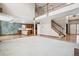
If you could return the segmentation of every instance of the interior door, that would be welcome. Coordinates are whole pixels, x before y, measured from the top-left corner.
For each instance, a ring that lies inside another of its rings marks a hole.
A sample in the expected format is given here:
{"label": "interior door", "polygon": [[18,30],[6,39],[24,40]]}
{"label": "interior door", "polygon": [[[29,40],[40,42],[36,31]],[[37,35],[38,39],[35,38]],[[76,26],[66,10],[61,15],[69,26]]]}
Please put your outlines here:
{"label": "interior door", "polygon": [[79,24],[77,24],[77,34],[79,34]]}
{"label": "interior door", "polygon": [[77,31],[76,26],[78,25],[74,24],[70,24],[70,34],[78,34],[76,33]]}

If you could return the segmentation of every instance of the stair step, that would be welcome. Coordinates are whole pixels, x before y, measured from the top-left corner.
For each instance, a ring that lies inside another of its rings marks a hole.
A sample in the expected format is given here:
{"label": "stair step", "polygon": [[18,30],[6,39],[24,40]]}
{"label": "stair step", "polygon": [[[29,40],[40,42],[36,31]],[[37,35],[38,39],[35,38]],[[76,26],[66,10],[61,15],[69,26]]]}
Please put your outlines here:
{"label": "stair step", "polygon": [[61,38],[65,37],[65,35],[61,35],[61,36],[58,37]]}

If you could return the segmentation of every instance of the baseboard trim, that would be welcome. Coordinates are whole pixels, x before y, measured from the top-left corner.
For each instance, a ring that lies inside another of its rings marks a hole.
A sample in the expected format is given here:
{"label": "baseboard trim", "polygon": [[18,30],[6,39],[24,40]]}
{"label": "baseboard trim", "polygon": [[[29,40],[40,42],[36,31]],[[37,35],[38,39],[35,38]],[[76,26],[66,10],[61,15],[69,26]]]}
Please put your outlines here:
{"label": "baseboard trim", "polygon": [[13,35],[20,35],[18,34],[2,34],[4,35],[0,35],[1,36]]}
{"label": "baseboard trim", "polygon": [[39,34],[39,36],[41,36],[51,38],[60,38],[57,36],[47,35],[43,34]]}

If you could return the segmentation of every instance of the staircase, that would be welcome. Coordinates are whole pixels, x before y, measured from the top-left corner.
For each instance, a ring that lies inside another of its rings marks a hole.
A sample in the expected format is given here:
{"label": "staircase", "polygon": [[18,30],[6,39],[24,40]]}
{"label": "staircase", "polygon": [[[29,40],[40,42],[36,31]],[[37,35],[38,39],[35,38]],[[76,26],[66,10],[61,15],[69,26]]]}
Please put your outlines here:
{"label": "staircase", "polygon": [[53,20],[51,20],[51,28],[56,32],[60,35],[58,36],[65,36],[63,32],[63,29],[65,29]]}

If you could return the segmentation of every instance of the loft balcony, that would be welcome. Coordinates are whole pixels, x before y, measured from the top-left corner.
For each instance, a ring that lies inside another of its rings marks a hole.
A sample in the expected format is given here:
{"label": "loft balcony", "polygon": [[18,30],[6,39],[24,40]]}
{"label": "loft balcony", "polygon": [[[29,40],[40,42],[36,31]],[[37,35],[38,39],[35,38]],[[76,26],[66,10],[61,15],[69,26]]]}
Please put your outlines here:
{"label": "loft balcony", "polygon": [[[53,19],[66,16],[70,15],[79,14],[79,4],[71,3],[72,4],[67,4],[63,7],[58,9],[54,9],[53,11],[41,14],[34,19],[37,20],[38,22],[42,20],[43,19],[50,19],[55,18]],[[40,20],[38,20],[38,19],[39,19]]]}
{"label": "loft balcony", "polygon": [[38,3],[40,4],[35,4],[36,9],[35,7],[36,17],[46,14],[48,14],[49,13],[57,10],[70,5],[74,3],[67,4],[69,3],[49,3],[45,4],[41,3],[42,4]]}

